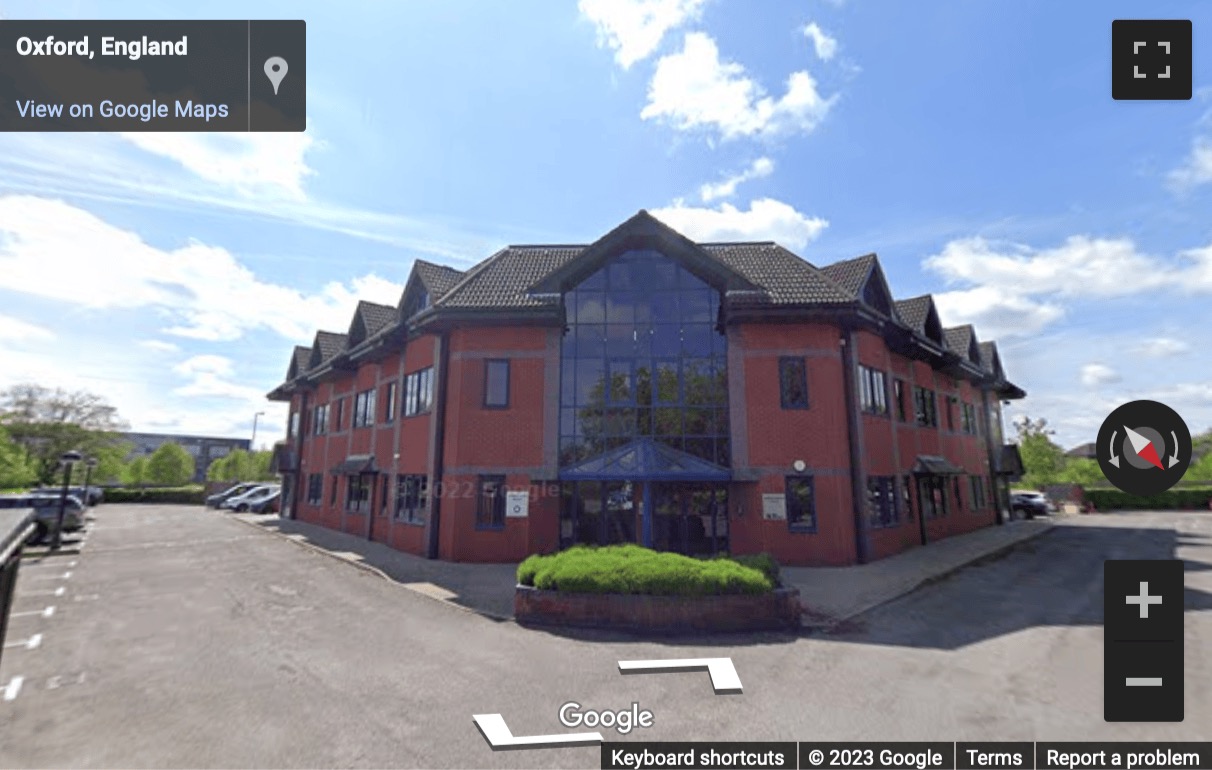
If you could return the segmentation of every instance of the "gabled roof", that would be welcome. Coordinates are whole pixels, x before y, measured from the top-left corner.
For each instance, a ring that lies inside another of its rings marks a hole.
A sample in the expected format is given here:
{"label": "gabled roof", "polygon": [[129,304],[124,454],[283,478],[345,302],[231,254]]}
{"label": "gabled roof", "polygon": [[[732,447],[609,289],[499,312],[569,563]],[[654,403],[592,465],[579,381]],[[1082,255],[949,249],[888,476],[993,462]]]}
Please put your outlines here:
{"label": "gabled roof", "polygon": [[318,331],[313,344],[307,370],[313,370],[348,348],[348,335],[325,331]]}
{"label": "gabled roof", "polygon": [[981,357],[974,329],[971,324],[944,329],[944,337],[947,348],[977,367],[981,367]]}
{"label": "gabled roof", "polygon": [[823,275],[819,269],[788,250],[772,242],[702,244],[702,249],[743,276],[759,290],[749,295],[750,299],[762,304],[783,305],[818,304],[827,305],[847,304],[853,301],[851,297]]}
{"label": "gabled roof", "polygon": [[945,345],[941,323],[931,294],[904,300],[895,301],[895,309],[902,322],[921,335],[941,346]]}
{"label": "gabled roof", "polygon": [[560,478],[567,480],[683,480],[690,481],[731,480],[731,471],[688,453],[673,448],[649,437],[642,437],[619,447],[560,470]]}
{"label": "gabled roof", "polygon": [[981,359],[981,366],[987,372],[994,375],[1000,379],[1005,376],[1001,363],[996,344],[991,341],[979,343],[979,348]]}
{"label": "gabled roof", "polygon": [[481,308],[498,309],[540,307],[559,303],[558,297],[536,295],[529,290],[533,284],[549,276],[585,250],[584,246],[511,246],[499,251],[487,260],[468,271],[460,281],[433,304],[439,307],[453,309]]}
{"label": "gabled roof", "polygon": [[347,335],[349,348],[355,347],[385,327],[395,322],[398,316],[398,310],[393,307],[369,302],[363,300],[358,303]]}
{"label": "gabled roof", "polygon": [[856,301],[860,302],[884,315],[895,319],[896,315],[890,290],[876,254],[872,253],[858,257],[833,263],[820,268],[820,272],[844,290]]}
{"label": "gabled roof", "polygon": [[290,382],[307,371],[312,349],[304,346],[295,346],[288,369],[286,381]]}
{"label": "gabled roof", "polygon": [[435,300],[443,296],[461,280],[467,274],[452,267],[437,264],[417,259],[414,263],[414,269],[418,277],[423,283],[431,296]]}

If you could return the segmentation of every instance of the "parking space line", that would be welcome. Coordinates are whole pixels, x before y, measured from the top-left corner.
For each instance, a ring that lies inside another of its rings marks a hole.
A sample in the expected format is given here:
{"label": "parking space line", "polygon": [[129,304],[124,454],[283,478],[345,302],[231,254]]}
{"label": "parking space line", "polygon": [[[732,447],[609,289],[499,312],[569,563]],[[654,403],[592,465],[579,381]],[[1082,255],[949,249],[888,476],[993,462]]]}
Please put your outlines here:
{"label": "parking space line", "polygon": [[24,676],[15,676],[6,687],[4,691],[4,701],[11,701],[15,699],[20,691],[24,680]]}
{"label": "parking space line", "polygon": [[53,591],[30,591],[17,594],[22,597],[31,596],[63,596],[67,588],[61,586]]}
{"label": "parking space line", "polygon": [[22,647],[28,650],[32,650],[38,648],[42,642],[43,634],[36,634],[26,639],[21,641],[6,643],[4,646],[5,649],[13,649]]}
{"label": "parking space line", "polygon": [[71,571],[67,571],[59,575],[44,576],[40,575],[29,576],[31,580],[43,580],[70,579],[73,573]]}
{"label": "parking space line", "polygon": [[44,610],[36,610],[10,613],[9,617],[12,618],[18,617],[39,616],[45,618],[49,618],[53,616],[55,611],[55,606],[47,606]]}

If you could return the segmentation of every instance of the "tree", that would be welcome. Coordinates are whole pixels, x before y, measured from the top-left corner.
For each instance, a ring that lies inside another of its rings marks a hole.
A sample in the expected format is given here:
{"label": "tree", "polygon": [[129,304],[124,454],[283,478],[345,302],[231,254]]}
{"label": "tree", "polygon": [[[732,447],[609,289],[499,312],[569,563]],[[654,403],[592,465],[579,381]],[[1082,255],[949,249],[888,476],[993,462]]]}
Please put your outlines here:
{"label": "tree", "polygon": [[144,457],[137,457],[126,465],[122,475],[122,479],[124,483],[141,486],[149,482],[148,463],[148,458]]}
{"label": "tree", "polygon": [[118,416],[116,408],[97,395],[83,391],[71,392],[28,383],[13,386],[0,392],[0,419],[14,442],[20,445],[39,482],[46,484],[55,483],[61,454],[70,450],[77,450],[87,456],[101,456],[106,446],[113,443],[116,431],[123,430],[128,426]]}
{"label": "tree", "polygon": [[1097,461],[1091,458],[1070,458],[1065,464],[1059,478],[1061,482],[1076,484],[1084,487],[1088,487],[1103,481],[1105,477]]}
{"label": "tree", "polygon": [[149,458],[147,464],[147,473],[149,478],[153,483],[169,485],[179,485],[187,483],[193,479],[195,472],[195,462],[192,456],[180,445],[172,442],[166,442],[158,447]]}
{"label": "tree", "polygon": [[1064,450],[1050,438],[1054,433],[1047,425],[1047,419],[1032,420],[1028,415],[1014,422],[1017,431],[1019,448],[1025,472],[1023,480],[1025,486],[1040,487],[1058,482],[1065,465]]}
{"label": "tree", "polygon": [[0,489],[17,489],[26,487],[32,484],[36,478],[36,472],[30,463],[23,449],[12,440],[4,429],[0,427]]}

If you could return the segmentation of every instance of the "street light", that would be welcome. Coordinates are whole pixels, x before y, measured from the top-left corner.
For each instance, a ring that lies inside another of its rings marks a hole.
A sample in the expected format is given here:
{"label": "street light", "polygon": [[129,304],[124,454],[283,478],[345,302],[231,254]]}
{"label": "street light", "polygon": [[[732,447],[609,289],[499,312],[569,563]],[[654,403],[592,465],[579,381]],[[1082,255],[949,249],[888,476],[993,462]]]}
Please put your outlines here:
{"label": "street light", "polygon": [[86,470],[86,475],[83,490],[84,499],[82,501],[87,508],[91,497],[91,493],[89,488],[91,480],[91,474],[93,470],[98,464],[98,459],[94,457],[90,457],[85,460]]}
{"label": "street light", "polygon": [[255,452],[256,450],[255,442],[257,430],[258,417],[265,414],[265,412],[261,411],[254,414],[254,420],[252,434],[252,438],[250,446],[251,451]]}
{"label": "street light", "polygon": [[70,450],[61,455],[60,462],[64,469],[64,474],[56,526],[52,537],[51,550],[58,550],[61,546],[61,536],[65,514],[66,501],[72,468],[74,464],[81,461],[82,457],[81,452]]}

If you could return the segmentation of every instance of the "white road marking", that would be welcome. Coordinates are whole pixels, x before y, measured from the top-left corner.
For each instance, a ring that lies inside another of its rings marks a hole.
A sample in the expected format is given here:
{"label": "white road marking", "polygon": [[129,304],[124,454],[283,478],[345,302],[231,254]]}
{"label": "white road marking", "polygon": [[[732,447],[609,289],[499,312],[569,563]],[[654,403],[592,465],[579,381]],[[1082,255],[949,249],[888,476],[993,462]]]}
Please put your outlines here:
{"label": "white road marking", "polygon": [[29,616],[39,616],[46,618],[52,617],[55,611],[55,606],[49,606],[42,610],[15,612],[10,614],[10,618]]}
{"label": "white road marking", "polygon": [[41,645],[42,639],[42,634],[36,634],[27,639],[14,642],[6,643],[4,646],[5,649],[13,649],[23,647],[28,650],[35,649]]}
{"label": "white road marking", "polygon": [[15,676],[6,687],[4,691],[4,701],[11,701],[15,699],[20,691],[25,677],[19,676]]}
{"label": "white road marking", "polygon": [[22,592],[20,596],[63,596],[66,590],[65,587],[62,586],[53,591],[36,591]]}
{"label": "white road marking", "polygon": [[62,580],[70,579],[73,573],[70,570],[59,575],[44,576],[38,575],[30,576],[30,580],[55,580],[64,579]]}
{"label": "white road marking", "polygon": [[99,594],[86,594],[73,597],[73,601],[91,601],[96,600],[100,598]]}
{"label": "white road marking", "polygon": [[708,670],[715,694],[736,694],[742,692],[742,684],[730,658],[702,658],[698,659],[682,659],[618,661],[620,673],[651,673],[687,670],[692,671]]}

